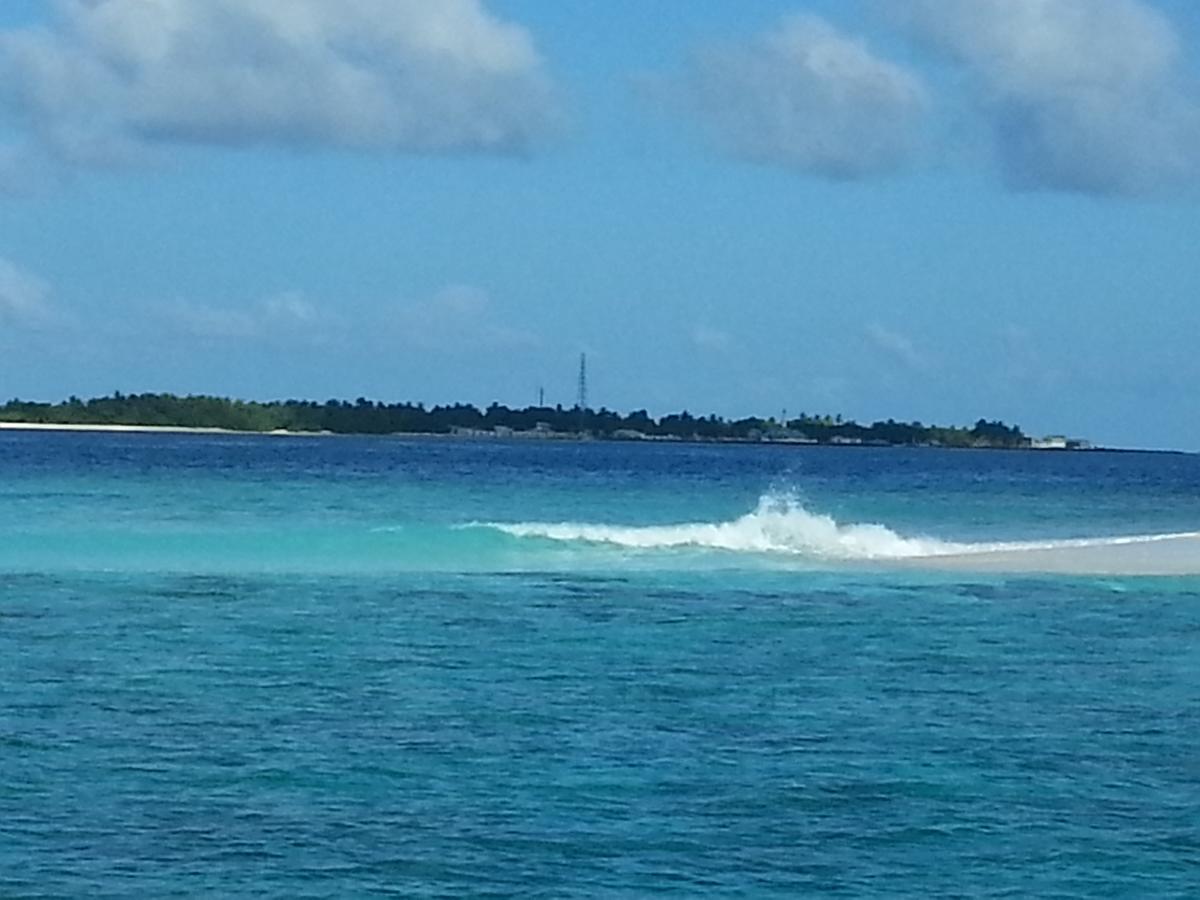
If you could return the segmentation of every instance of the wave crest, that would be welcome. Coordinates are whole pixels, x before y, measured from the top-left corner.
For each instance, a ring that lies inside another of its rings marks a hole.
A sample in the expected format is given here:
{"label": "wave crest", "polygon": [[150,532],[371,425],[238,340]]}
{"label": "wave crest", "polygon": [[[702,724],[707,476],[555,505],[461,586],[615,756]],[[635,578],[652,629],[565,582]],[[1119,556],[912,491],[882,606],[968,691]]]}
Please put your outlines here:
{"label": "wave crest", "polygon": [[926,536],[906,536],[878,523],[840,523],[828,515],[809,511],[791,494],[768,494],[761,497],[753,511],[730,521],[710,523],[701,522],[644,526],[573,522],[473,523],[473,527],[491,528],[515,537],[601,544],[639,550],[690,548],[746,553],[779,554],[831,561],[877,560],[931,560],[953,557],[981,558],[1004,555],[1141,546],[1184,539],[1200,539],[1200,532],[1146,534],[1033,541],[953,542]]}
{"label": "wave crest", "polygon": [[810,512],[792,495],[769,494],[762,497],[752,512],[727,522],[637,526],[568,522],[483,523],[482,527],[490,527],[513,536],[608,544],[633,549],[703,548],[736,552],[779,553],[826,559],[901,559],[969,552],[973,545],[953,543],[923,536],[907,537],[877,523],[840,524],[828,515]]}

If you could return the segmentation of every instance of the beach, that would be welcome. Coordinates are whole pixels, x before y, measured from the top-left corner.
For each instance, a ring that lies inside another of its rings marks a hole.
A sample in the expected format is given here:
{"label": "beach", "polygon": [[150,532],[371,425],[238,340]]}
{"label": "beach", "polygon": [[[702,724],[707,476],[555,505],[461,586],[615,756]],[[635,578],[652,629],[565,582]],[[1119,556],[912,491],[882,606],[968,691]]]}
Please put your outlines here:
{"label": "beach", "polygon": [[938,571],[1007,574],[1052,574],[1098,576],[1172,576],[1200,574],[1200,534],[1152,536],[1130,541],[1106,542],[1100,541],[1092,545],[1000,550],[944,555],[905,560],[902,565]]}
{"label": "beach", "polygon": [[207,427],[167,426],[132,424],[88,424],[21,422],[0,421],[0,430],[17,431],[86,432],[109,433],[214,434],[264,434],[268,435],[315,434],[310,432],[295,432],[283,430],[259,432]]}

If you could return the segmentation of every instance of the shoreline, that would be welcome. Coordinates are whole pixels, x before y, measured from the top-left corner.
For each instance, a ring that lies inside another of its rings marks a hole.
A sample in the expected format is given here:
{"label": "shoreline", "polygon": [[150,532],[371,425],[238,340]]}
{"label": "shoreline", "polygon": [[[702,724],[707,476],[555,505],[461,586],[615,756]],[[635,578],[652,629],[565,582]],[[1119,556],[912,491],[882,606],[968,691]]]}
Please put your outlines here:
{"label": "shoreline", "polygon": [[315,436],[333,433],[329,432],[308,432],[283,430],[269,431],[243,430],[201,426],[146,425],[107,423],[47,423],[0,421],[0,430],[17,431],[54,431],[77,432],[198,434],[223,435]]}
{"label": "shoreline", "polygon": [[1136,541],[1104,541],[1086,546],[1043,547],[1027,549],[1006,549],[910,558],[898,561],[900,569],[936,572],[1014,575],[1046,575],[1120,577],[1171,577],[1200,575],[1200,532],[1163,535]]}
{"label": "shoreline", "polygon": [[652,417],[644,408],[625,413],[604,408],[547,406],[512,407],[493,402],[485,408],[462,402],[426,407],[425,402],[379,402],[360,397],[355,400],[244,400],[200,394],[145,393],[125,395],[115,390],[112,395],[83,400],[74,395],[62,402],[25,401],[15,398],[0,406],[0,422],[9,422],[8,429],[38,426],[38,430],[77,431],[128,431],[223,434],[228,433],[325,433],[375,435],[449,435],[456,438],[507,438],[577,441],[585,439],[703,443],[772,443],[880,447],[932,447],[954,449],[1088,450],[1092,445],[1088,440],[1057,435],[1041,438],[1025,435],[1019,426],[980,417],[973,425],[936,425],[876,420],[866,426],[840,416],[801,414],[794,419],[754,416],[728,419],[715,414],[695,416],[686,410]]}
{"label": "shoreline", "polygon": [[55,423],[0,420],[0,431],[35,431],[97,433],[126,433],[290,437],[361,437],[421,439],[550,441],[616,441],[624,443],[659,443],[763,445],[801,447],[819,447],[895,449],[935,449],[973,451],[982,450],[1007,450],[1015,452],[1058,453],[1157,453],[1187,455],[1189,451],[1170,449],[1150,449],[1095,446],[1085,449],[1056,449],[988,447],[952,447],[918,444],[825,443],[789,440],[745,440],[729,438],[704,439],[648,437],[639,439],[582,437],[568,432],[545,434],[514,432],[502,434],[481,431],[454,433],[410,432],[370,433],[321,431],[232,429],[212,426],[187,426],[111,423]]}

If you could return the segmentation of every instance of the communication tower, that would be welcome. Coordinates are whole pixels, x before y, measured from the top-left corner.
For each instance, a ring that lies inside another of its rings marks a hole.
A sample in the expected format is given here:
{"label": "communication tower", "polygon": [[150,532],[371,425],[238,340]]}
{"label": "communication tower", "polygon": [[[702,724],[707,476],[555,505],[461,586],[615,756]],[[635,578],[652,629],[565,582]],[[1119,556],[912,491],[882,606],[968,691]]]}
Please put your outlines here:
{"label": "communication tower", "polygon": [[587,388],[586,354],[581,352],[578,378],[577,411],[578,420],[577,431],[581,437],[586,437],[586,417],[588,401]]}
{"label": "communication tower", "polygon": [[587,371],[586,370],[586,353],[581,353],[579,367],[577,399],[577,407],[581,412],[585,411],[588,407]]}

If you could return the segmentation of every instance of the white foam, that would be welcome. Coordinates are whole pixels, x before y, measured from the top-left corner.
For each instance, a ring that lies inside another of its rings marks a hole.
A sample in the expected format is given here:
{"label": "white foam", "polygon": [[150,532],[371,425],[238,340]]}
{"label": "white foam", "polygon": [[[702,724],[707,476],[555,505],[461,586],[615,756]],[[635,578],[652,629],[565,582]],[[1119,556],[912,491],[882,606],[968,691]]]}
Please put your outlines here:
{"label": "white foam", "polygon": [[831,559],[893,559],[966,552],[970,545],[952,543],[926,537],[905,537],[880,524],[868,523],[839,524],[830,516],[808,512],[795,498],[785,495],[765,495],[752,512],[730,521],[711,523],[700,522],[649,526],[639,526],[568,522],[486,523],[491,527],[517,537],[536,537],[559,541],[578,541],[609,544],[632,549],[704,548],[736,552],[781,553]]}
{"label": "white foam", "polygon": [[474,527],[490,527],[515,537],[604,544],[639,550],[695,548],[766,554],[783,554],[829,560],[909,560],[1019,552],[1112,547],[1198,537],[1198,533],[1154,534],[1025,542],[968,543],[947,541],[922,535],[906,536],[878,523],[839,523],[828,515],[810,512],[792,495],[769,494],[761,497],[754,511],[730,521],[641,526],[577,522],[474,523]]}

